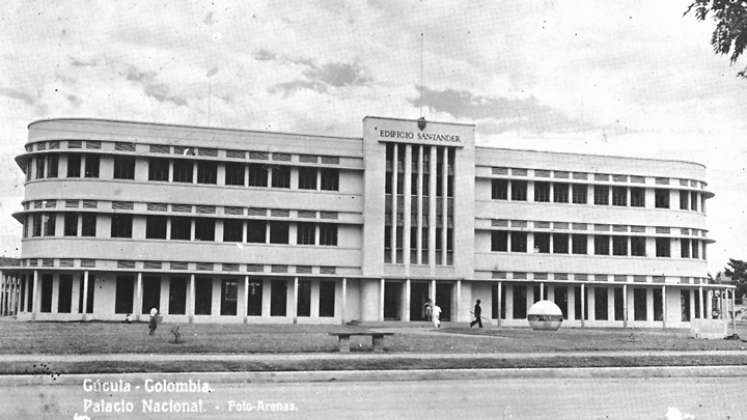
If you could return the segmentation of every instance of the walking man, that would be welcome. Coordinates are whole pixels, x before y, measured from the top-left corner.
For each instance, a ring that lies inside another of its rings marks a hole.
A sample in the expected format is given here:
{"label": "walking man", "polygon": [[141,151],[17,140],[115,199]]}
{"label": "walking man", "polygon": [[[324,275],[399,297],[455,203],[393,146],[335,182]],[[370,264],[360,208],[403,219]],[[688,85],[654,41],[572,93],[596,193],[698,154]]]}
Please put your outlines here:
{"label": "walking man", "polygon": [[473,320],[470,324],[470,328],[472,328],[475,324],[479,325],[479,328],[483,328],[481,317],[481,308],[480,304],[481,302],[478,298],[474,307],[474,312],[475,320]]}
{"label": "walking man", "polygon": [[440,328],[440,315],[442,311],[440,307],[437,304],[433,303],[431,312],[433,324],[435,328]]}
{"label": "walking man", "polygon": [[154,335],[156,328],[157,330],[158,316],[158,310],[154,307],[150,309],[149,330],[149,335]]}

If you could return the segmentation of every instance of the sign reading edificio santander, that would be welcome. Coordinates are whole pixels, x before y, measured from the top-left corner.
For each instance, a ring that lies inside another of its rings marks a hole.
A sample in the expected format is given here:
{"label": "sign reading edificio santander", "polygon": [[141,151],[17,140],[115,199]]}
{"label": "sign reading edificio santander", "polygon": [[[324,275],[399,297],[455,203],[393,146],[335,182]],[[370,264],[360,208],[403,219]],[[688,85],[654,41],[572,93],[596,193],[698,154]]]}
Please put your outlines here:
{"label": "sign reading edificio santander", "polygon": [[420,131],[390,130],[388,129],[377,129],[379,141],[411,142],[416,143],[424,142],[434,144],[454,146],[462,146],[462,141],[459,135],[446,133],[435,133]]}

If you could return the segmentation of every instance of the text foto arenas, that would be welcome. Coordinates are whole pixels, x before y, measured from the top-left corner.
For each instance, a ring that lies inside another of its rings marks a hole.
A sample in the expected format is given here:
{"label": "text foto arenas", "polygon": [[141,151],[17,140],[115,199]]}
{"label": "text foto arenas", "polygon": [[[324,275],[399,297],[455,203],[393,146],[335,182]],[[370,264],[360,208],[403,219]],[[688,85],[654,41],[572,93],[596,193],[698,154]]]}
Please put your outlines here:
{"label": "text foto arenas", "polygon": [[[148,394],[206,394],[214,392],[208,382],[197,380],[177,381],[146,379],[140,384],[121,379],[113,381],[86,379],[83,382],[83,391],[87,393],[103,393],[109,398],[116,394],[124,394],[143,391]],[[170,399],[142,398],[140,402],[140,411],[144,413],[203,413],[208,411],[208,407],[201,398],[188,401]],[[285,402],[228,400],[225,408],[230,412],[289,412],[299,410],[294,403]],[[83,398],[83,413],[132,413],[136,411],[135,402],[125,399]],[[221,410],[220,406],[215,406],[215,410]]]}

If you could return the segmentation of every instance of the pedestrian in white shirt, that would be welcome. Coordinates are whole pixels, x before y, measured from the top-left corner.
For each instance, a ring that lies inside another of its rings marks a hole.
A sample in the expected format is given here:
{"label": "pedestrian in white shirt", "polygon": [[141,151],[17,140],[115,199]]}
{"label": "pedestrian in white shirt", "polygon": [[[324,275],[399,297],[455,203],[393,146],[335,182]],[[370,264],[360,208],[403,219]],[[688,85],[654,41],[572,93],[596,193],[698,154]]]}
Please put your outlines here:
{"label": "pedestrian in white shirt", "polygon": [[440,315],[442,311],[440,307],[438,305],[434,303],[432,307],[432,318],[433,324],[435,328],[440,328]]}

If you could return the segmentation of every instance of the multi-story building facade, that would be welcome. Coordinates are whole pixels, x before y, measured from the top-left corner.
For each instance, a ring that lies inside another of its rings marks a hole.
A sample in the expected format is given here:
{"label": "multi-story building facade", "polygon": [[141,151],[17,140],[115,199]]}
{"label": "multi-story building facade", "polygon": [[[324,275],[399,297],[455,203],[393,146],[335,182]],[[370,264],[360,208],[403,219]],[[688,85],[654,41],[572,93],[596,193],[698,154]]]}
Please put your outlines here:
{"label": "multi-story building facade", "polygon": [[709,197],[703,165],[687,162],[476,147],[474,125],[365,117],[362,139],[90,119],[54,119],[30,123],[26,152],[16,158],[26,177],[24,207],[14,215],[23,226],[22,265],[4,272],[2,309],[24,320],[124,319],[127,314],[137,317],[157,307],[167,322],[286,322],[337,323],[351,321],[424,320],[427,300],[442,306],[444,320],[469,321],[474,300],[481,299],[484,314],[502,325],[524,325],[528,306],[546,298],[559,304],[570,326],[687,326],[691,319],[710,317],[733,288],[707,283],[706,203]]}

